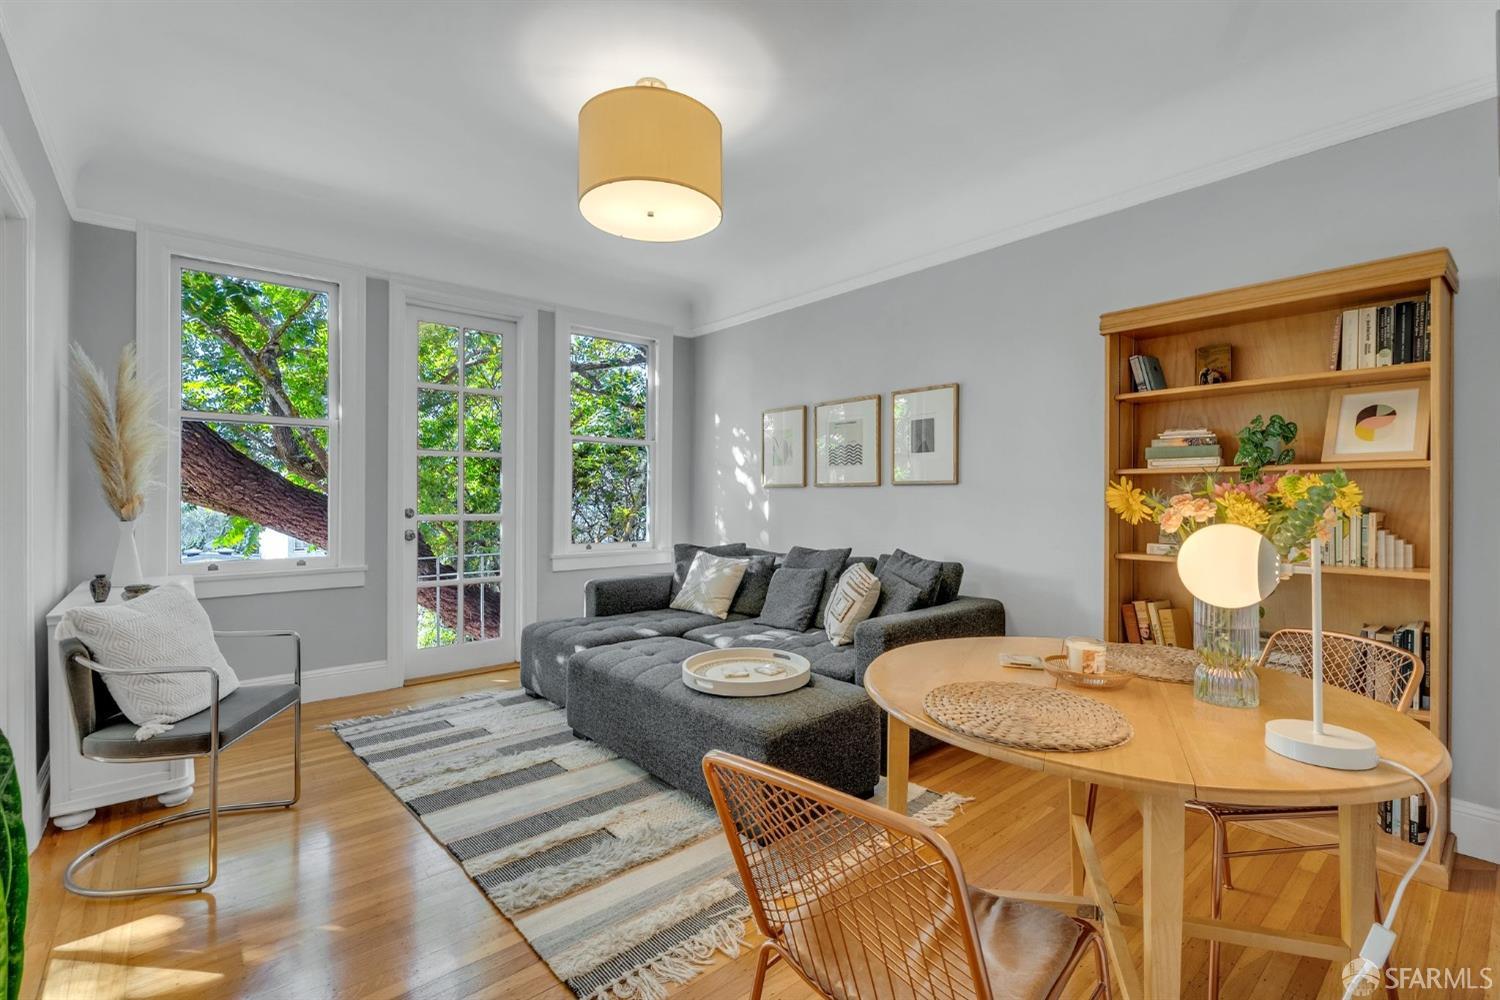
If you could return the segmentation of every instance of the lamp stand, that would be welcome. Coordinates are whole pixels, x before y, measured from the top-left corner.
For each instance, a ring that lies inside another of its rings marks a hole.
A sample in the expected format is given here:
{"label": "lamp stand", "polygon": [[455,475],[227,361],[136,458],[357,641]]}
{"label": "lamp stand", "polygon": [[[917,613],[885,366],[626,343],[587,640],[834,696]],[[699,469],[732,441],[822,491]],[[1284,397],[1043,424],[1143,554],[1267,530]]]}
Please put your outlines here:
{"label": "lamp stand", "polygon": [[1321,543],[1315,536],[1310,547],[1310,568],[1312,596],[1313,690],[1313,719],[1277,719],[1266,722],[1264,741],[1267,748],[1282,756],[1312,765],[1341,770],[1368,770],[1378,766],[1378,752],[1375,742],[1366,735],[1344,727],[1324,724],[1323,606],[1322,598]]}

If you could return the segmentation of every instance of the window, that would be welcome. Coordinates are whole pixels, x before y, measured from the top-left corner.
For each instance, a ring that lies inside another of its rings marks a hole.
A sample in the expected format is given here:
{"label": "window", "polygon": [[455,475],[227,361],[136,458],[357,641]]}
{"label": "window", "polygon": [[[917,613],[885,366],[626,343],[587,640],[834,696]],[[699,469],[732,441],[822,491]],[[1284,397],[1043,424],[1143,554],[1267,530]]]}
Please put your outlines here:
{"label": "window", "polygon": [[646,324],[625,324],[629,333],[567,323],[558,318],[560,456],[558,482],[557,540],[553,558],[564,568],[624,562],[659,562],[665,545],[661,526],[667,522],[669,459],[659,444],[666,435],[663,361],[659,338],[633,329]]}
{"label": "window", "polygon": [[334,268],[306,267],[307,261],[168,235],[142,233],[143,299],[138,343],[143,371],[167,386],[164,415],[174,444],[163,462],[161,501],[148,503],[145,539],[148,572],[196,575],[206,596],[357,585],[363,582],[362,430],[363,392],[362,280]]}

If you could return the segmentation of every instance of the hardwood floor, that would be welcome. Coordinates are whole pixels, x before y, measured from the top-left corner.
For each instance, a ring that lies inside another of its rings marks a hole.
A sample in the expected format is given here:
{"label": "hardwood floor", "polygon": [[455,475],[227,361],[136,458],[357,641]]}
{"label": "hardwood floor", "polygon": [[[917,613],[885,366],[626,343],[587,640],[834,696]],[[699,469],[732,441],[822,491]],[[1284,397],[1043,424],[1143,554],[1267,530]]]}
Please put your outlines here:
{"label": "hardwood floor", "polygon": [[[83,900],[62,890],[62,869],[84,847],[159,810],[133,804],[106,810],[79,832],[49,831],[34,857],[23,998],[427,998],[502,997],[523,1000],[572,997],[455,863],[331,733],[318,727],[332,721],[497,685],[516,686],[516,672],[508,670],[308,705],[304,717],[304,798],[295,810],[226,818],[221,824],[220,876],[210,893],[116,901]],[[959,791],[976,798],[943,832],[953,843],[972,883],[1040,891],[1067,890],[1066,787],[1061,781],[946,748],[913,762],[912,779],[937,789]],[[1500,918],[1496,866],[1461,857],[1450,892],[1413,884],[1401,911],[1396,966],[1500,969]],[[1238,862],[1225,910],[1228,919],[1337,933],[1337,861],[1329,855],[1267,856]],[[1226,947],[1224,998],[1339,997],[1338,971],[1324,962]],[[83,876],[91,884],[121,884],[140,879],[178,879],[200,871],[206,845],[203,824],[185,824],[127,843]],[[225,802],[279,795],[289,780],[290,717],[253,735],[223,758]],[[1096,827],[1106,867],[1122,901],[1140,900],[1140,819],[1124,800],[1105,792]],[[754,955],[747,950],[736,960],[723,958],[672,996],[700,1000],[748,996]],[[1192,816],[1187,832],[1188,913],[1207,913],[1208,826]],[[1205,994],[1206,944],[1189,939],[1184,954],[1185,992],[1194,997]],[[767,1000],[803,999],[811,994],[786,968],[768,977]],[[1403,990],[1404,997],[1480,996],[1436,988]],[[1235,845],[1261,839],[1241,832]]]}

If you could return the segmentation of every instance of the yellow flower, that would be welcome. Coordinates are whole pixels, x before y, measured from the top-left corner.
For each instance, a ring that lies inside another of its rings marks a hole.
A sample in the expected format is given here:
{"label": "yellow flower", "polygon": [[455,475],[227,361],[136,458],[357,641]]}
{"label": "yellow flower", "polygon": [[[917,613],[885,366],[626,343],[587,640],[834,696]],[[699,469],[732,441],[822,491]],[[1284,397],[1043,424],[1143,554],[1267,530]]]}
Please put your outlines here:
{"label": "yellow flower", "polygon": [[1231,493],[1220,499],[1227,523],[1246,526],[1258,531],[1265,527],[1269,521],[1269,516],[1265,510],[1251,498],[1241,493]]}
{"label": "yellow flower", "polygon": [[1350,482],[1338,489],[1332,503],[1333,507],[1346,516],[1355,517],[1359,515],[1363,497],[1361,488],[1355,482]]}
{"label": "yellow flower", "polygon": [[1309,489],[1320,482],[1316,477],[1293,473],[1289,473],[1282,476],[1277,482],[1274,492],[1284,506],[1289,508],[1294,506],[1307,495]]}
{"label": "yellow flower", "polygon": [[1146,501],[1146,495],[1127,478],[1123,478],[1116,483],[1109,483],[1106,489],[1106,503],[1109,509],[1117,514],[1129,524],[1136,525],[1146,520],[1154,519]]}

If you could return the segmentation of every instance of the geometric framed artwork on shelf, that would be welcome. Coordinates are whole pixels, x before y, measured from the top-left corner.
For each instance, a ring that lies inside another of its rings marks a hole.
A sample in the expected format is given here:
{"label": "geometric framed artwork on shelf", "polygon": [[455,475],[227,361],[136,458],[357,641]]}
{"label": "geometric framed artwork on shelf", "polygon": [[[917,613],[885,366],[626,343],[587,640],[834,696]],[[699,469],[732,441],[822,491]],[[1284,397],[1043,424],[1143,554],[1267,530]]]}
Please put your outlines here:
{"label": "geometric framed artwork on shelf", "polygon": [[762,423],[761,477],[763,486],[769,488],[793,488],[806,486],[806,406],[795,406],[764,411]]}
{"label": "geometric framed artwork on shelf", "polygon": [[958,480],[959,425],[958,420],[958,384],[952,383],[896,391],[892,392],[892,484],[899,485],[956,484]]}
{"label": "geometric framed artwork on shelf", "polygon": [[1396,383],[1371,387],[1334,389],[1330,395],[1322,456],[1322,462],[1388,460],[1424,460],[1428,458],[1430,416],[1427,385],[1423,383]]}
{"label": "geometric framed artwork on shelf", "polygon": [[881,455],[880,396],[873,395],[818,403],[815,408],[816,469],[815,486],[878,486],[881,481]]}

